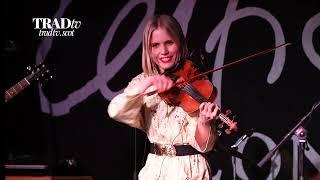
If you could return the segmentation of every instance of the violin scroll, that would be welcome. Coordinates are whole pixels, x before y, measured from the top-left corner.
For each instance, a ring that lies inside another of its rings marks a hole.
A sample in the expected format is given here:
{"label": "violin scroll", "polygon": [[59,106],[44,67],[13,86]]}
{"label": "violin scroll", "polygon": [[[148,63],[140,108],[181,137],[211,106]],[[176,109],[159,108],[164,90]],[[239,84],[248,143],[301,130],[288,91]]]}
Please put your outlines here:
{"label": "violin scroll", "polygon": [[218,125],[217,127],[220,129],[224,128],[224,125],[226,125],[229,127],[225,128],[225,133],[227,134],[231,134],[232,132],[236,132],[238,131],[237,122],[234,121],[234,118],[237,116],[233,116],[232,121],[228,116],[232,114],[231,110],[227,110],[226,113],[227,114],[220,113],[218,117],[221,121]]}

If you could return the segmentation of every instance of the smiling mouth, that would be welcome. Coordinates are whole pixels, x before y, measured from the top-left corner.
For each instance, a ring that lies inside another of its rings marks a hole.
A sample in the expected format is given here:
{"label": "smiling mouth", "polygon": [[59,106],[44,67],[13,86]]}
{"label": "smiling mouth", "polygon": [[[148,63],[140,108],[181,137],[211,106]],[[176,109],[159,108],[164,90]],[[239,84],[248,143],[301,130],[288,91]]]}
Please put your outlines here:
{"label": "smiling mouth", "polygon": [[160,61],[164,63],[172,62],[171,61],[172,57],[163,57],[165,58],[160,58]]}

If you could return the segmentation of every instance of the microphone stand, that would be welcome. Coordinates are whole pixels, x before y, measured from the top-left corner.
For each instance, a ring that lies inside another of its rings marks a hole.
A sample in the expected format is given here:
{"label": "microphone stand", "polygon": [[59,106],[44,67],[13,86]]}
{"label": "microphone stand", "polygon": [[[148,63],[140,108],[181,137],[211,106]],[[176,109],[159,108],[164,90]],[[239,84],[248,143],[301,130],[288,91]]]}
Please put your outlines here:
{"label": "microphone stand", "polygon": [[295,134],[298,138],[298,143],[299,141],[298,148],[298,178],[299,180],[303,180],[304,179],[303,172],[303,166],[304,150],[306,149],[307,139],[307,130],[301,126],[295,131]]}
{"label": "microphone stand", "polygon": [[316,103],[315,103],[312,108],[310,112],[305,115],[299,122],[299,123],[295,125],[293,129],[291,129],[289,133],[281,140],[279,144],[275,147],[268,153],[265,156],[257,165],[258,165],[258,167],[262,168],[266,162],[270,160],[274,153],[278,150],[280,146],[282,146],[284,142],[290,138],[294,133],[298,136],[299,142],[298,149],[299,147],[298,154],[298,174],[299,180],[303,180],[304,179],[303,174],[303,158],[305,145],[306,143],[307,133],[306,131],[301,125],[306,121],[307,117],[310,117],[313,111],[314,110],[319,106],[320,102],[320,101]]}
{"label": "microphone stand", "polygon": [[[253,133],[254,128],[253,130],[253,128],[249,130],[250,131],[241,136],[237,142],[231,146],[231,148],[233,152],[237,152],[238,148],[239,145],[246,139],[250,137]],[[236,180],[236,156],[233,155],[232,158],[233,175],[233,180]]]}

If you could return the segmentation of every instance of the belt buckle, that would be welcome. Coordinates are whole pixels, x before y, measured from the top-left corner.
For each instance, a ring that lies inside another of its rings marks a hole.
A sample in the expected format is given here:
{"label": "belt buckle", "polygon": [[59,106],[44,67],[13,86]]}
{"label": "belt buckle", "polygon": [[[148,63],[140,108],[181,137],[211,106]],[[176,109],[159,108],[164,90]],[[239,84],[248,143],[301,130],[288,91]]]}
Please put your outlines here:
{"label": "belt buckle", "polygon": [[163,155],[169,156],[172,157],[176,156],[176,150],[174,146],[172,145],[164,144],[160,144],[162,145],[159,145],[160,154]]}

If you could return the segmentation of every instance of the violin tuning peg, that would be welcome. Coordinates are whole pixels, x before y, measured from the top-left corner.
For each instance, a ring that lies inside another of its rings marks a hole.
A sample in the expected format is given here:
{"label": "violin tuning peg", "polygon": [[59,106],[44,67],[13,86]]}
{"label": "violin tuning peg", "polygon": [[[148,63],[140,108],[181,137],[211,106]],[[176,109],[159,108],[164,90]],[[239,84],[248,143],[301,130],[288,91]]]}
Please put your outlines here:
{"label": "violin tuning peg", "polygon": [[227,111],[226,109],[226,114],[227,116],[233,113],[232,112],[229,108]]}
{"label": "violin tuning peg", "polygon": [[225,133],[227,134],[231,134],[231,131],[229,129],[225,129]]}

